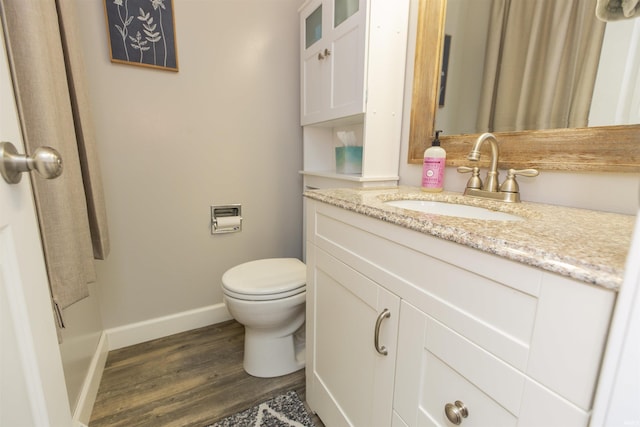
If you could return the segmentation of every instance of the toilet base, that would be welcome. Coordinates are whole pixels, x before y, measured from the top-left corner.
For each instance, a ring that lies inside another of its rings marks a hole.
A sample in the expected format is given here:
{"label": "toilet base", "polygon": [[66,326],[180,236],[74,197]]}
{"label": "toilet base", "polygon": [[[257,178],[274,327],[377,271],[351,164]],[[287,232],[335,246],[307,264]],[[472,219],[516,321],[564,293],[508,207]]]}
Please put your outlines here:
{"label": "toilet base", "polygon": [[245,338],[243,367],[246,372],[254,377],[268,378],[280,376],[295,372],[305,367],[305,354],[304,325],[295,333],[280,337],[267,336],[259,329],[253,329],[245,326]]}

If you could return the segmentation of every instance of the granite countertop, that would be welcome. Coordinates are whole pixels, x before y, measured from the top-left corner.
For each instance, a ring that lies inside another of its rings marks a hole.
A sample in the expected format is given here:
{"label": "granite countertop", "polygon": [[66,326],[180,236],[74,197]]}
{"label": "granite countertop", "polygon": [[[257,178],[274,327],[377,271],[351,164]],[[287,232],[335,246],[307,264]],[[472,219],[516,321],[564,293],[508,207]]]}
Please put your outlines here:
{"label": "granite countertop", "polygon": [[[635,216],[525,202],[517,203],[506,203],[464,196],[454,192],[430,193],[423,192],[417,187],[401,187],[390,188],[309,190],[304,193],[305,197],[336,206],[427,234],[563,275],[585,282],[617,291],[622,283],[625,264],[635,221]],[[471,219],[425,213],[384,205],[387,200],[416,200],[439,201],[476,206],[524,217],[523,221],[500,221]]]}

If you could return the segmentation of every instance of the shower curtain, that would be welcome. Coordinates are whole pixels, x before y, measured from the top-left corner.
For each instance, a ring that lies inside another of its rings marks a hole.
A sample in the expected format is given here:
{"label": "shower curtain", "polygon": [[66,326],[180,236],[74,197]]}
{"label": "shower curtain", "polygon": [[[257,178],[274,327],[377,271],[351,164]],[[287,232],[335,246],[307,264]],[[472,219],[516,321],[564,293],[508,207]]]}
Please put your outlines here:
{"label": "shower curtain", "polygon": [[94,132],[84,79],[84,70],[80,50],[81,35],[77,34],[73,0],[0,0],[0,11],[3,22],[9,60],[23,136],[27,153],[31,153],[40,146],[51,146],[60,152],[63,162],[63,173],[58,179],[46,180],[35,174],[31,174],[34,195],[52,297],[59,326],[63,327],[61,313],[63,309],[88,296],[87,284],[95,280],[94,258],[103,260],[109,252],[108,232],[100,171],[95,149]]}
{"label": "shower curtain", "polygon": [[482,91],[477,124],[478,131],[512,131],[536,129],[576,128],[586,127],[600,55],[605,25],[595,17],[596,0],[494,0],[492,4]]}

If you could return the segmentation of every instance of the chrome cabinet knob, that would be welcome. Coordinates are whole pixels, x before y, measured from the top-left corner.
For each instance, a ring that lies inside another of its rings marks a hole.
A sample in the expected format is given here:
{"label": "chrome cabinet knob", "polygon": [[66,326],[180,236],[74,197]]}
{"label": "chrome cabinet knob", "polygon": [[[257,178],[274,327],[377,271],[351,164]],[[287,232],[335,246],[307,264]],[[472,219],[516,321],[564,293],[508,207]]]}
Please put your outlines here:
{"label": "chrome cabinet knob", "polygon": [[23,155],[18,153],[14,145],[9,142],[0,142],[0,173],[7,183],[14,184],[20,181],[22,172],[36,170],[44,179],[52,179],[61,175],[63,169],[61,156],[56,150],[50,147],[40,147],[36,149],[32,156]]}
{"label": "chrome cabinet knob", "polygon": [[331,51],[325,47],[324,52],[319,52],[317,56],[318,60],[323,60],[327,57],[331,55]]}
{"label": "chrome cabinet knob", "polygon": [[468,417],[468,410],[462,401],[455,401],[455,404],[449,403],[446,404],[444,409],[448,420],[452,423],[456,425],[460,425],[462,423],[463,419]]}

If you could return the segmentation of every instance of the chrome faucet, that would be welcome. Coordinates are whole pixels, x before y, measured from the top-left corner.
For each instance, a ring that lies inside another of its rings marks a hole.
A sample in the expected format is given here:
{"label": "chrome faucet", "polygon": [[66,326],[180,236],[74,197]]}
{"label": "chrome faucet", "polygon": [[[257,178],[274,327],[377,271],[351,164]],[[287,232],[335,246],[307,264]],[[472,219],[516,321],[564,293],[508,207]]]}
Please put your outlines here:
{"label": "chrome faucet", "polygon": [[478,137],[467,157],[468,160],[475,161],[479,161],[481,155],[480,150],[485,141],[489,141],[491,150],[491,163],[490,168],[487,173],[486,179],[482,188],[482,190],[493,192],[498,191],[499,184],[498,179],[498,169],[499,149],[497,140],[492,133],[484,133]]}
{"label": "chrome faucet", "polygon": [[472,176],[467,183],[464,194],[469,196],[486,198],[508,202],[520,202],[519,187],[515,177],[519,175],[533,177],[540,173],[534,169],[527,169],[521,170],[509,169],[507,177],[501,186],[498,179],[499,171],[498,173],[499,150],[497,139],[492,133],[482,133],[475,142],[470,152],[467,157],[468,160],[476,162],[480,160],[481,155],[480,150],[485,141],[489,141],[491,152],[491,163],[484,184],[479,176],[479,166],[470,167],[462,166],[458,167],[458,172],[463,173],[471,172]]}

